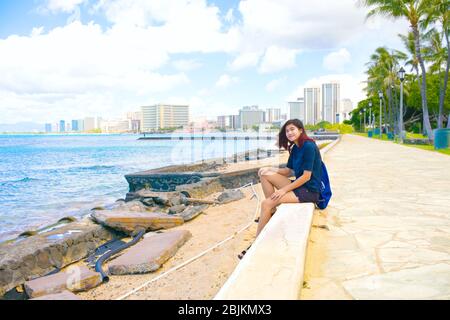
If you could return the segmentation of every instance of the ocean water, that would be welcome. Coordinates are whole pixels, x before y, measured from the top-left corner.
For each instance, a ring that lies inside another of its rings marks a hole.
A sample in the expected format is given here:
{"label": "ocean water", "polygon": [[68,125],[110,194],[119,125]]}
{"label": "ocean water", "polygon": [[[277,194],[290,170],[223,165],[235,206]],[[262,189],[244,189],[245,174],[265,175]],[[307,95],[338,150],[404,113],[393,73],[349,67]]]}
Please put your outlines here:
{"label": "ocean water", "polygon": [[[205,159],[228,157],[237,152],[259,148],[274,148],[274,140],[227,141],[217,140],[194,141],[138,140],[139,135],[0,135],[0,241],[13,238],[25,230],[34,229],[54,223],[61,218],[69,215],[79,217],[88,213],[93,207],[111,203],[120,198],[124,198],[129,187],[123,175],[130,173],[176,164],[188,163]],[[223,134],[215,134],[221,138]]]}

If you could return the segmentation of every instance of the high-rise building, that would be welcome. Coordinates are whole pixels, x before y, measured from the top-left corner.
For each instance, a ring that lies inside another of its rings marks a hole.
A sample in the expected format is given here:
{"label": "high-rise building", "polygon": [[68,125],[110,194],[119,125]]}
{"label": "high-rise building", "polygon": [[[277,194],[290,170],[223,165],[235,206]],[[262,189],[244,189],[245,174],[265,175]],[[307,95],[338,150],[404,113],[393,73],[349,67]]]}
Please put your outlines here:
{"label": "high-rise building", "polygon": [[76,131],[75,132],[79,131],[78,122],[78,120],[72,120],[72,131]]}
{"label": "high-rise building", "polygon": [[50,123],[46,123],[45,126],[45,132],[47,133],[51,133],[52,131],[52,125]]}
{"label": "high-rise building", "polygon": [[304,99],[305,98],[298,98],[297,101],[288,102],[289,108],[289,118],[292,119],[298,119],[302,121],[304,124],[306,117]]}
{"label": "high-rise building", "polygon": [[304,88],[304,102],[306,113],[305,115],[306,119],[303,123],[309,125],[314,125],[320,121],[320,88],[316,87],[310,88]]}
{"label": "high-rise building", "polygon": [[141,131],[142,117],[142,112],[127,112],[127,119],[130,120],[131,120],[131,130],[134,132],[139,132]]}
{"label": "high-rise building", "polygon": [[100,128],[103,133],[123,133],[131,131],[132,127],[132,120],[128,119],[118,119],[116,120],[109,120],[105,121],[105,120],[101,121],[101,126]]}
{"label": "high-rise building", "polygon": [[239,115],[227,115],[223,116],[218,116],[217,119],[217,126],[222,129],[230,129],[235,130],[239,128],[240,126]]}
{"label": "high-rise building", "polygon": [[349,99],[343,99],[342,98],[339,112],[339,122],[343,122],[345,120],[350,120],[350,113],[353,109],[353,104],[351,100]]}
{"label": "high-rise building", "polygon": [[266,117],[265,122],[269,122],[269,123],[280,120],[281,114],[281,109],[279,108],[270,108],[266,109]]}
{"label": "high-rise building", "polygon": [[340,94],[340,84],[337,82],[326,83],[322,84],[322,111],[321,115],[322,121],[326,121],[333,124],[337,123],[337,117],[336,117],[339,112]]}
{"label": "high-rise building", "polygon": [[78,131],[83,132],[85,131],[84,126],[84,120],[80,119],[81,120],[77,120],[77,123]]}
{"label": "high-rise building", "polygon": [[166,128],[170,128],[181,127],[189,125],[189,106],[185,105],[171,105],[160,104],[152,106],[145,106],[141,107],[142,111],[142,131],[152,131],[161,129]]}
{"label": "high-rise building", "polygon": [[255,125],[259,125],[260,123],[264,123],[265,117],[265,113],[264,111],[259,109],[258,106],[246,106],[239,110],[240,126],[240,128],[244,130],[249,129],[250,129]]}
{"label": "high-rise building", "polygon": [[84,131],[87,132],[91,131],[95,129],[95,118],[93,117],[88,117],[84,118]]}
{"label": "high-rise building", "polygon": [[60,120],[59,125],[60,132],[65,132],[66,126],[65,122],[64,120]]}

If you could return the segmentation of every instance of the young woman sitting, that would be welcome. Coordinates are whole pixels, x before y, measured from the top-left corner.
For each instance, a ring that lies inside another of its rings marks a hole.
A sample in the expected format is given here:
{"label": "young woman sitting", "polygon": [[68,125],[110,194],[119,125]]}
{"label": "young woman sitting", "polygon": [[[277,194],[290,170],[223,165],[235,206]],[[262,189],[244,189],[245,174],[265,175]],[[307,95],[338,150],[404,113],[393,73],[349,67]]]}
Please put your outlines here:
{"label": "young woman sitting", "polygon": [[[257,237],[275,212],[278,205],[284,203],[304,203],[308,202],[317,203],[319,199],[320,186],[321,180],[321,163],[322,161],[319,149],[313,140],[309,138],[301,121],[297,119],[291,119],[284,124],[280,131],[278,145],[289,152],[289,158],[286,168],[279,168],[271,167],[261,168],[258,173],[261,183],[265,198],[261,204],[261,209],[256,236]],[[241,259],[250,247],[237,256]],[[292,182],[288,177],[295,176],[296,180]]]}

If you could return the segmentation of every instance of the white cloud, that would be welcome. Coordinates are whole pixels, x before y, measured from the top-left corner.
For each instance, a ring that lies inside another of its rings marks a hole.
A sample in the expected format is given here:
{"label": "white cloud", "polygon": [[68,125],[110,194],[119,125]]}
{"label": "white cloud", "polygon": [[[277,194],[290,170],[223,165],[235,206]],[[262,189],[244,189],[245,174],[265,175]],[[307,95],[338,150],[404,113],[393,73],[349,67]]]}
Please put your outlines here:
{"label": "white cloud", "polygon": [[234,21],[234,19],[233,8],[230,8],[227,12],[224,18],[226,22],[231,23],[235,22]]}
{"label": "white cloud", "polygon": [[328,70],[336,72],[343,72],[344,68],[345,65],[351,62],[351,57],[350,53],[347,49],[343,48],[339,50],[331,53],[324,57],[323,63],[323,67]]}
{"label": "white cloud", "polygon": [[261,73],[271,73],[280,71],[285,69],[292,68],[296,66],[295,61],[296,56],[299,50],[288,49],[274,46],[270,46],[266,51],[258,70]]}
{"label": "white cloud", "polygon": [[88,0],[48,0],[45,6],[45,8],[53,13],[62,12],[70,13],[74,11],[82,4],[88,2]]}
{"label": "white cloud", "polygon": [[219,87],[224,88],[230,86],[230,85],[238,82],[240,78],[236,77],[232,77],[227,74],[224,74],[220,76],[216,83],[216,87]]}
{"label": "white cloud", "polygon": [[257,52],[244,52],[240,54],[229,64],[229,68],[233,71],[237,71],[245,68],[252,67],[256,66],[258,63],[260,59],[261,54]]}
{"label": "white cloud", "polygon": [[282,78],[275,79],[269,82],[265,87],[268,92],[272,92],[276,90],[276,88],[277,88],[286,81],[286,77],[282,77]]}
{"label": "white cloud", "polygon": [[182,60],[177,60],[172,62],[173,65],[177,70],[186,72],[189,71],[196,69],[197,69],[202,66],[202,64],[195,60],[188,60],[180,59]]}

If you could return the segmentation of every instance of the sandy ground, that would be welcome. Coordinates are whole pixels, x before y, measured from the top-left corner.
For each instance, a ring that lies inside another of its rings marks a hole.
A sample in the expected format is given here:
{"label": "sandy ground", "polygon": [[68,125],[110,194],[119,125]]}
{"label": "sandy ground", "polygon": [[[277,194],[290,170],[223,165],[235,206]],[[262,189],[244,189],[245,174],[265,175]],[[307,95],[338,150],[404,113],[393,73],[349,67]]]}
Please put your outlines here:
{"label": "sandy ground", "polygon": [[[165,299],[169,300],[186,299],[212,299],[220,289],[234,270],[240,260],[236,257],[240,252],[248,247],[255,237],[257,225],[254,221],[257,207],[257,198],[253,196],[252,186],[242,189],[246,197],[241,200],[222,205],[211,206],[201,215],[195,219],[181,226],[166,231],[177,230],[190,230],[192,236],[178,251],[175,256],[170,259],[157,271],[149,274],[122,276],[111,276],[109,282],[87,292],[78,294],[83,299],[116,299],[126,294],[135,288],[179,265],[234,234],[248,225],[249,227],[230,240],[189,264],[151,283],[132,295],[127,299]],[[224,170],[229,171],[239,170],[259,166],[269,166],[287,162],[288,153],[284,153],[277,156],[260,160],[228,164]],[[264,199],[260,184],[253,186],[260,199]],[[208,198],[213,198],[218,194],[212,194]]]}

